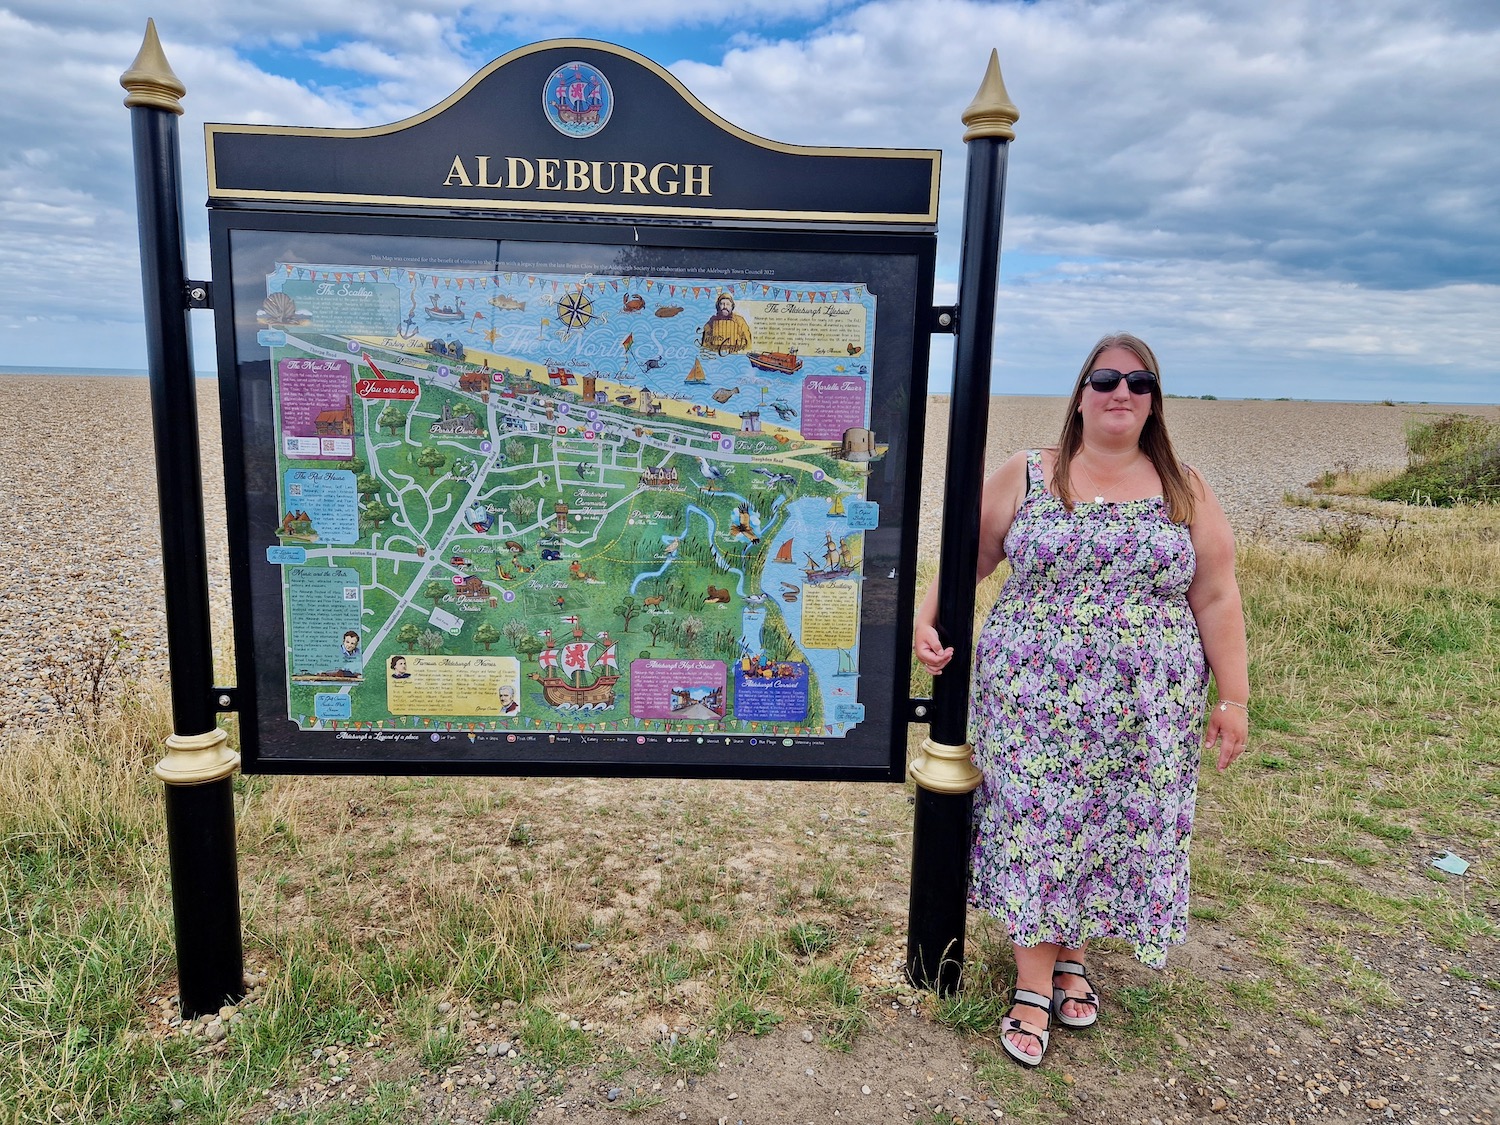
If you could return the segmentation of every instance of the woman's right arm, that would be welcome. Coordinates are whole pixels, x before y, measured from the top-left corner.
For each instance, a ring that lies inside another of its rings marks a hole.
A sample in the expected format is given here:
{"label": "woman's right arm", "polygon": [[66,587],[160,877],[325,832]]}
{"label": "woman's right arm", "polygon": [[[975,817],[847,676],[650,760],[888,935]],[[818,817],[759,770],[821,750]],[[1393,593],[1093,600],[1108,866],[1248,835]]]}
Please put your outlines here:
{"label": "woman's right arm", "polygon": [[[1026,451],[1019,451],[1011,457],[986,480],[982,494],[976,582],[984,580],[995,570],[1004,555],[1003,543],[1026,492]],[[931,675],[938,676],[953,657],[953,648],[943,645],[936,628],[938,581],[934,579],[917,612],[914,627],[914,653]]]}

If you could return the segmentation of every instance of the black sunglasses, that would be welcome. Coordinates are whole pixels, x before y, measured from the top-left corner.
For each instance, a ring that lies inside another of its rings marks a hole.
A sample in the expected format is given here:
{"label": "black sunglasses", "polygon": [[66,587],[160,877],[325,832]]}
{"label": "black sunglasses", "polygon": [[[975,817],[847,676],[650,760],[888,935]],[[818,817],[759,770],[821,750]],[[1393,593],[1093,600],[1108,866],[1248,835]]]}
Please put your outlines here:
{"label": "black sunglasses", "polygon": [[1144,369],[1123,374],[1115,369],[1101,369],[1091,372],[1083,381],[1101,393],[1113,392],[1123,378],[1131,394],[1142,395],[1151,393],[1157,387],[1157,377]]}

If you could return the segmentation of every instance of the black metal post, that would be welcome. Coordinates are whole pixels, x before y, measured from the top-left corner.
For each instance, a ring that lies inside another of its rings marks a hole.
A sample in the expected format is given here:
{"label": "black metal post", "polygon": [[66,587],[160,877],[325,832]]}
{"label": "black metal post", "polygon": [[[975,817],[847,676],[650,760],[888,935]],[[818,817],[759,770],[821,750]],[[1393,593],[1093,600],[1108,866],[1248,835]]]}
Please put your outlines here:
{"label": "black metal post", "polygon": [[138,58],[121,78],[131,112],[147,350],[157,472],[174,732],[156,772],[166,783],[166,818],[181,1008],[185,1016],[203,1015],[245,995],[231,776],[239,764],[217,723],[196,396],[187,303],[177,122],[185,89],[168,65],[150,21]]}
{"label": "black metal post", "polygon": [[964,957],[971,796],[981,777],[970,761],[967,736],[981,491],[990,393],[990,377],[1008,144],[1018,115],[1005,90],[994,51],[980,91],[963,116],[969,143],[953,390],[951,401],[937,621],[945,642],[954,648],[953,660],[935,680],[930,735],[909,773],[917,784],[906,971],[914,983],[947,994],[958,986]]}

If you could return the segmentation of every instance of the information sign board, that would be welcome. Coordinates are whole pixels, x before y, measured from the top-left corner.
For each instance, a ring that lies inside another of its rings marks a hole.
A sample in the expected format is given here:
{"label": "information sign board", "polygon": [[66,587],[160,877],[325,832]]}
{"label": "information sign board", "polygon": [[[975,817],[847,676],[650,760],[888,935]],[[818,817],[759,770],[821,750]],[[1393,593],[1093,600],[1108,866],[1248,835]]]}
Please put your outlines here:
{"label": "information sign board", "polygon": [[[210,126],[210,157],[221,174],[247,135],[272,166],[284,139],[325,171],[313,198],[215,182],[211,213],[218,315],[245,769],[252,771],[491,772],[897,778],[903,763],[915,525],[907,511],[919,464],[934,239],[914,211],[899,223],[812,226],[605,221],[573,199],[546,216],[531,195],[488,210],[385,205],[410,191],[343,158],[355,135]],[[551,157],[610,135],[625,144],[653,111],[694,110],[700,134],[680,132],[678,167],[754,169],[754,144],[708,114],[652,64],[614,48],[570,42],[497,63],[442,107],[403,126],[421,137],[399,165],[442,150],[443,120],[471,120],[482,92],[502,92],[508,159],[589,163],[607,150]],[[465,200],[493,166],[460,154],[443,171]],[[777,160],[815,160],[818,180],[844,176],[837,151],[766,151]],[[853,174],[845,182],[843,214],[874,215]],[[821,182],[798,198],[830,197],[837,187]],[[690,183],[707,195],[720,181],[706,173]],[[400,128],[380,134],[401,155]]]}

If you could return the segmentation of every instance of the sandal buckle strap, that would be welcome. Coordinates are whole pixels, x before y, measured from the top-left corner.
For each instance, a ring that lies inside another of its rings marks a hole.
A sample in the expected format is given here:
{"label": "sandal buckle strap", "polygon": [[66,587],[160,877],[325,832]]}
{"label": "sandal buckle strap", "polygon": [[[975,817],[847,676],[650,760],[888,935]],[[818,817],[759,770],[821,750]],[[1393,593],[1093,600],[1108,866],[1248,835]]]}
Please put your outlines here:
{"label": "sandal buckle strap", "polygon": [[1016,987],[1012,992],[1012,1002],[1020,1003],[1039,1008],[1050,1015],[1052,1010],[1052,998],[1029,990]]}

